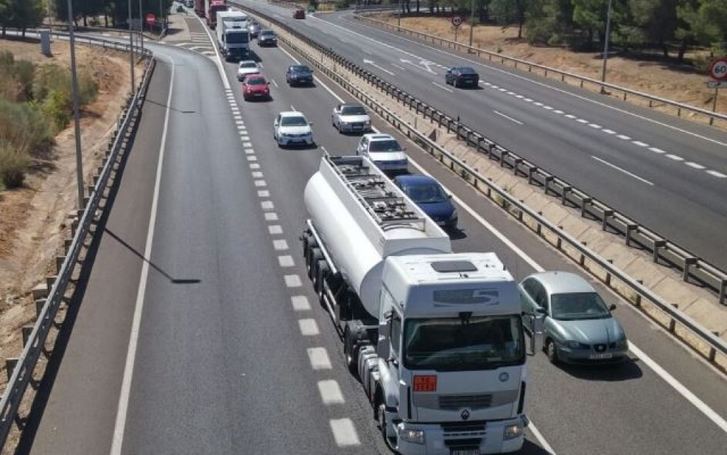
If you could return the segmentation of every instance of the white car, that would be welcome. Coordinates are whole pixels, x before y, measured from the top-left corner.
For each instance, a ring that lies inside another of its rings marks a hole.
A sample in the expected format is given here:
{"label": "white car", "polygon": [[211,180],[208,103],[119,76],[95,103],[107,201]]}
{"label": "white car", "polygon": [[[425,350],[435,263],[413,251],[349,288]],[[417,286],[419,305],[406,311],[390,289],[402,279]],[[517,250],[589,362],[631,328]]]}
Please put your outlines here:
{"label": "white car", "polygon": [[279,146],[302,145],[312,146],[315,145],[313,138],[312,126],[301,112],[292,111],[282,112],[276,117],[274,123],[274,138],[277,142]]}
{"label": "white car", "polygon": [[361,139],[357,148],[357,154],[365,156],[372,160],[380,169],[384,171],[403,172],[407,171],[408,161],[408,157],[404,152],[404,148],[397,142],[395,138],[387,134],[365,134]]}
{"label": "white car", "polygon": [[333,110],[331,118],[333,126],[340,132],[349,132],[353,133],[362,132],[367,132],[371,130],[371,120],[362,105],[357,104],[338,104]]}
{"label": "white car", "polygon": [[261,68],[257,62],[253,60],[244,60],[240,61],[237,72],[237,79],[241,82],[247,75],[254,74],[258,74],[261,72]]}

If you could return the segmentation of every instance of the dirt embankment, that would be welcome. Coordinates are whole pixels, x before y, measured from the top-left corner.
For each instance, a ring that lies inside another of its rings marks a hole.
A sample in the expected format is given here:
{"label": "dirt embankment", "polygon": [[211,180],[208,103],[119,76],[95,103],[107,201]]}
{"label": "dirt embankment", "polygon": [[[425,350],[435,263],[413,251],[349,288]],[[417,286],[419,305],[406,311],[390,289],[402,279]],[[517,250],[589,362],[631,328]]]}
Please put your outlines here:
{"label": "dirt embankment", "polygon": [[[706,87],[705,83],[709,78],[705,75],[696,73],[691,66],[658,59],[648,60],[618,56],[613,56],[608,59],[607,74],[607,82],[661,97],[689,104],[703,109],[712,110],[714,90]],[[475,27],[473,35],[473,46],[507,56],[525,60],[594,79],[600,80],[602,64],[601,54],[597,52],[574,52],[564,48],[530,46],[525,39],[517,39],[517,27],[504,28],[500,26],[481,25]],[[435,17],[401,17],[402,27],[454,41],[454,34],[449,18]],[[460,28],[457,41],[468,45],[470,32],[468,24],[463,24]],[[727,94],[719,94],[717,112],[727,113]],[[396,17],[386,14],[377,14],[369,17],[393,24],[397,22]]]}
{"label": "dirt embankment", "polygon": [[[50,157],[46,160],[35,160],[22,188],[0,192],[0,360],[18,355],[22,349],[20,327],[35,322],[35,308],[30,291],[35,285],[45,282],[45,276],[55,272],[55,256],[62,251],[63,243],[69,232],[67,216],[76,209],[77,197],[74,132],[72,123],[57,135]],[[124,100],[130,89],[129,62],[127,54],[79,45],[76,49],[77,62],[88,69],[98,84],[98,94],[95,100],[83,109],[81,124],[85,181],[89,182],[93,170],[100,164],[103,150],[114,128]],[[53,63],[70,68],[70,53],[68,43],[55,41],[52,45],[53,57],[41,55],[39,43],[0,40],[0,50],[10,50],[17,60],[28,60],[38,64]],[[0,383],[7,381],[4,370],[0,376]],[[141,74],[142,66],[138,66],[137,77]]]}

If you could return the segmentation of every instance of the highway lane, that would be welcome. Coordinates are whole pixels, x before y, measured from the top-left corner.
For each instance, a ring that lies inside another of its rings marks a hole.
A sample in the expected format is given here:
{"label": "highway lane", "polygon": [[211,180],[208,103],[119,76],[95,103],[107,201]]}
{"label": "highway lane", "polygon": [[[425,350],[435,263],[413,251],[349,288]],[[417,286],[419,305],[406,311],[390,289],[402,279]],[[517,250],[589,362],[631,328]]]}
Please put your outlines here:
{"label": "highway lane", "polygon": [[[693,451],[695,441],[664,435],[670,428],[702,422],[688,430],[694,434],[708,431],[701,440],[724,441],[724,435],[694,409],[685,409],[685,402],[652,371],[638,361],[612,371],[573,369],[558,370],[548,364],[544,356],[538,355],[529,362],[532,380],[530,416],[557,453],[580,453],[595,449],[598,453],[651,452],[656,453],[676,447],[685,452]],[[323,89],[281,87],[273,90],[276,103],[247,103],[243,116],[259,130],[269,128],[276,113],[292,103],[315,123],[316,140],[332,154],[341,153],[338,143],[352,151],[350,138],[338,134],[329,124],[329,110],[338,100]],[[697,385],[722,413],[727,412],[727,401],[721,397],[725,384],[711,376],[711,372],[680,351],[660,333],[646,330],[644,319],[624,308],[619,314],[636,344],[658,350],[665,341],[671,345],[671,365],[678,370],[680,362],[688,362],[700,371],[692,379],[697,383],[707,380],[703,386]],[[455,250],[460,251],[495,250],[515,275],[521,278],[532,272],[533,268],[460,208],[463,232],[455,235]],[[298,186],[285,192],[292,194],[301,194],[308,175],[316,168],[318,156],[307,150],[286,151],[262,156],[262,166],[275,169],[275,173],[266,172],[268,182],[279,180],[273,187],[288,187],[295,182]],[[548,268],[573,269],[557,255],[546,249],[528,233],[506,220],[501,229]],[[282,77],[284,69],[291,62],[272,49],[262,49],[257,52],[264,64],[266,73],[275,79]],[[429,162],[429,168],[439,175],[447,186],[459,182],[454,175],[447,174],[410,143],[410,153],[417,155],[417,162]],[[650,434],[633,434],[633,429],[639,426],[645,416],[662,416],[664,408],[672,410],[656,425],[661,428]],[[298,200],[290,198],[289,202],[275,201],[276,205],[285,204],[285,214],[298,220],[291,228],[302,225],[306,213]],[[475,194],[471,203],[489,219],[503,218],[499,212]],[[708,442],[698,450],[713,450],[717,447]],[[344,99],[352,100],[339,90],[333,89]],[[376,123],[380,130],[389,130],[384,124]],[[569,422],[565,432],[560,422]],[[460,186],[456,194],[467,193]],[[592,427],[599,427],[602,431],[594,432]],[[623,446],[613,441],[624,441]],[[328,107],[322,100],[328,98]],[[336,87],[328,80],[329,87]],[[286,101],[280,102],[281,94]]]}
{"label": "highway lane", "polygon": [[[707,171],[716,171],[718,175],[727,175],[727,134],[719,131],[589,93],[557,82],[536,78],[528,79],[523,74],[491,65],[476,65],[462,57],[365,25],[350,18],[350,13],[323,14],[301,21],[291,19],[290,10],[256,1],[245,0],[240,3],[262,9],[362,66],[455,117],[537,164],[552,172],[717,265],[727,266],[727,239],[721,227],[727,224],[727,201],[722,197],[727,179],[710,175]],[[479,91],[459,90],[443,86],[444,67],[466,64],[476,66],[484,83]],[[366,65],[365,61],[374,62],[376,66]]]}
{"label": "highway lane", "polygon": [[[330,108],[336,101],[323,87],[289,89],[282,82],[284,69],[292,60],[278,49],[258,50],[266,72],[278,83],[271,103],[243,103],[235,83],[231,84],[248,140],[243,140],[225,100],[216,71],[207,58],[183,51],[154,47],[177,62],[175,93],[167,144],[152,261],[175,280],[197,280],[175,283],[153,271],[149,279],[125,431],[124,453],[239,452],[254,446],[257,452],[295,451],[324,453],[341,451],[328,426],[329,420],[350,418],[360,443],[345,450],[357,452],[385,452],[361,389],[344,368],[339,342],[322,310],[316,306],[299,254],[297,238],[306,215],[300,195],[307,179],[316,170],[321,150],[278,150],[271,137],[273,115],[294,105],[314,122],[317,142],[335,155],[352,149],[357,138],[340,135],[329,125]],[[703,451],[717,451],[724,435],[643,365],[608,374],[553,369],[540,354],[531,361],[530,415],[558,453],[617,452]],[[723,415],[727,409],[723,387],[702,364],[689,357],[660,332],[650,331],[642,319],[625,308],[619,314],[633,339],[645,349],[667,344],[664,355],[688,371],[678,379],[693,383],[700,396]],[[462,197],[538,261],[549,268],[569,268],[564,261],[432,162],[426,166]],[[71,434],[53,448],[58,453],[78,453],[83,440],[97,441],[92,447],[109,447],[113,418],[99,416],[93,432],[71,423],[73,415],[58,413],[38,435]],[[464,237],[454,242],[458,250],[496,250],[515,275],[522,277],[533,269],[460,208]],[[125,354],[118,349],[85,368],[103,372],[123,365]],[[335,402],[323,406],[318,381],[336,381],[345,404]],[[306,351],[310,348],[323,348],[331,359],[331,370],[312,370]],[[79,360],[97,348],[93,338],[75,334],[86,342],[73,347]],[[126,317],[119,327],[105,327],[128,337],[129,313],[138,281],[127,298]],[[76,410],[98,417],[100,403],[88,396]],[[53,393],[52,400],[59,411],[74,395]],[[641,427],[645,418],[653,425],[650,433],[633,435],[631,429]],[[283,275],[299,275],[301,287],[286,287]],[[78,382],[71,368],[60,382]],[[529,436],[528,452],[537,452],[537,441]],[[144,232],[136,235],[138,251],[143,251]],[[425,164],[424,156],[410,145],[410,153]],[[151,98],[162,105],[166,92]],[[262,203],[270,202],[263,211],[278,217],[262,216]],[[107,306],[98,306],[97,314],[109,313]],[[225,71],[231,77],[234,67],[228,63]],[[94,300],[104,302],[107,297],[101,293]],[[107,388],[118,390],[118,380]],[[679,435],[667,429],[683,428]],[[265,180],[265,186],[256,186],[255,181]],[[694,434],[694,440],[677,436]],[[148,185],[136,187],[150,193]],[[155,150],[148,143],[142,150]]]}

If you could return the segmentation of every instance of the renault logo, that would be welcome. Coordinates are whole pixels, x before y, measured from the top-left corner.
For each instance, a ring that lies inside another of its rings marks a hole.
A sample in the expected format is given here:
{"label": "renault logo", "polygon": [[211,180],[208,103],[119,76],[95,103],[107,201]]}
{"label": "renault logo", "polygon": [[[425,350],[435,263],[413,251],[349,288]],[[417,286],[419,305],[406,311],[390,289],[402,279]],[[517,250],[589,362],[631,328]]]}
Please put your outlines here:
{"label": "renault logo", "polygon": [[461,413],[461,417],[463,420],[467,420],[470,416],[470,412],[468,409],[464,409]]}

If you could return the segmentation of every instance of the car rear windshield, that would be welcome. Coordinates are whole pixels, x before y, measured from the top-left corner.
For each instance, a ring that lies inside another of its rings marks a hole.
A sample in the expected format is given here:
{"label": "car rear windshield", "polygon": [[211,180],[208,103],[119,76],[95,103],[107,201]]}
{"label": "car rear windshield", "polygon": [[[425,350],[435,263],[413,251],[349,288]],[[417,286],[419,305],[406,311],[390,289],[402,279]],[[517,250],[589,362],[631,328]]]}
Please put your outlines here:
{"label": "car rear windshield", "polygon": [[245,80],[248,85],[262,85],[266,84],[266,80],[263,78],[249,78]]}
{"label": "car rear windshield", "polygon": [[553,294],[551,297],[551,317],[555,319],[562,320],[601,319],[610,317],[610,313],[607,307],[599,295],[594,292],[583,292],[581,293],[575,293]]}
{"label": "car rear windshield", "polygon": [[369,152],[390,152],[401,151],[401,148],[397,141],[393,139],[388,140],[382,140],[372,141],[369,146]]}
{"label": "car rear windshield", "polygon": [[448,199],[446,195],[439,185],[432,183],[427,184],[422,184],[407,186],[404,189],[408,196],[416,203],[430,203],[443,202]]}
{"label": "car rear windshield", "polygon": [[342,114],[345,115],[366,115],[366,112],[363,107],[359,106],[344,106],[342,109]]}
{"label": "car rear windshield", "polygon": [[264,31],[260,34],[264,37],[274,37],[274,32],[270,31]]}
{"label": "car rear windshield", "polygon": [[476,72],[474,69],[467,67],[462,67],[464,68],[460,68],[460,73],[463,74],[467,74],[469,75],[476,74]]}
{"label": "car rear windshield", "polygon": [[307,122],[304,117],[298,116],[293,116],[291,117],[283,117],[281,120],[281,125],[284,126],[306,126]]}
{"label": "car rear windshield", "polygon": [[255,62],[249,61],[251,62],[241,62],[239,65],[240,68],[257,68],[257,64]]}
{"label": "car rear windshield", "polygon": [[295,72],[305,73],[309,73],[312,71],[307,66],[301,65],[297,65],[299,66],[294,66],[290,69]]}

